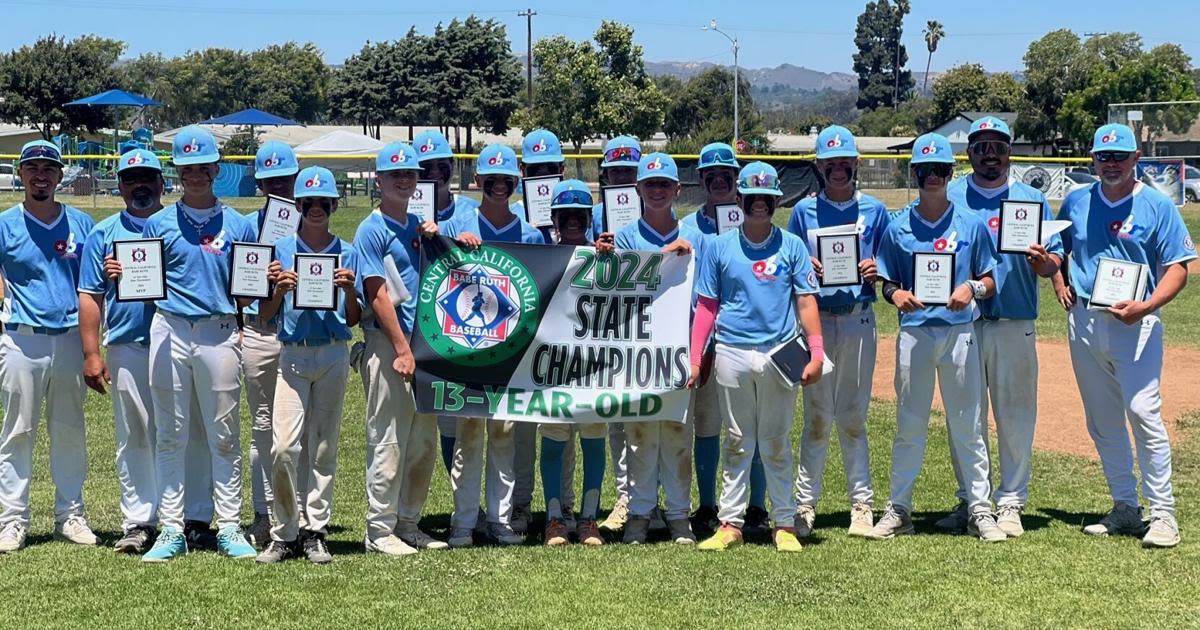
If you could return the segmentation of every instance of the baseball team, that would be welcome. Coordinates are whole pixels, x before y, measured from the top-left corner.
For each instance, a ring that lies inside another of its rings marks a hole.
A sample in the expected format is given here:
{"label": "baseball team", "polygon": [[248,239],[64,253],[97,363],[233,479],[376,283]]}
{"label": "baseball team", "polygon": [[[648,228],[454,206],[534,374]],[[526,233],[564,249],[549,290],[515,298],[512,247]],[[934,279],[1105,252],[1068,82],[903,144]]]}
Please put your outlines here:
{"label": "baseball team", "polygon": [[[15,553],[27,543],[36,428],[45,410],[55,495],[55,538],[86,546],[100,543],[86,520],[82,489],[87,467],[83,404],[87,387],[112,397],[123,532],[115,551],[162,563],[199,549],[270,564],[299,556],[319,565],[333,560],[327,543],[345,393],[351,370],[361,376],[366,402],[366,551],[396,556],[483,543],[524,544],[531,524],[535,477],[540,477],[545,509],[544,545],[604,545],[603,529],[633,545],[664,529],[672,542],[718,552],[742,543],[745,534],[769,534],[778,551],[799,552],[814,530],[830,439],[836,428],[847,484],[850,535],[881,541],[913,532],[913,493],[922,467],[936,381],[945,411],[958,505],[935,526],[991,542],[1019,537],[1029,493],[1038,383],[1036,334],[1040,278],[1047,278],[1067,315],[1070,353],[1090,435],[1099,454],[1114,507],[1084,534],[1138,536],[1146,547],[1174,547],[1180,540],[1171,481],[1171,450],[1161,414],[1162,308],[1184,288],[1196,247],[1170,199],[1136,180],[1137,139],[1123,124],[1096,130],[1091,155],[1100,182],[1069,194],[1055,216],[1041,192],[1009,177],[1010,129],[990,115],[972,123],[966,148],[972,174],[954,179],[955,158],[947,138],[929,133],[914,140],[909,168],[918,185],[918,198],[897,213],[856,188],[859,153],[851,131],[834,125],[818,135],[815,165],[823,190],[796,203],[785,230],[771,221],[782,197],[778,171],[762,161],[741,165],[732,146],[718,143],[703,147],[696,167],[706,203],[681,219],[679,170],[669,154],[643,152],[636,138],[618,135],[604,147],[601,185],[636,185],[644,210],[639,220],[610,232],[587,184],[566,178],[552,189],[552,229],[533,227],[513,198],[521,178],[565,173],[559,138],[542,128],[524,137],[521,156],[502,144],[484,147],[475,163],[479,201],[450,190],[454,153],[438,130],[384,146],[375,163],[380,203],[359,225],[351,243],[329,231],[340,197],[332,172],[316,165],[301,169],[291,146],[272,140],[258,150],[254,175],[263,194],[293,199],[302,217],[297,231],[275,242],[268,299],[230,296],[232,243],[258,241],[266,208],[243,216],[214,196],[221,155],[214,137],[198,125],[175,136],[171,157],[184,191],[180,200],[164,208],[162,166],[156,154],[136,149],[119,157],[118,178],[125,209],[101,221],[54,199],[64,162],[56,145],[38,140],[24,146],[18,164],[25,200],[0,214],[0,263],[8,305],[0,347],[0,552]],[[424,414],[415,406],[411,347],[422,240],[439,233],[470,247],[497,242],[671,252],[694,255],[689,417],[605,424],[539,424]],[[897,423],[887,500],[877,518],[868,449],[868,412],[877,351],[876,295],[897,309],[896,370]],[[156,301],[119,301],[116,288],[123,274],[113,243],[131,239],[161,239],[167,297]],[[335,309],[298,308],[295,254],[337,255]],[[1030,202],[1059,230],[1015,254],[998,248],[1002,207],[1010,201]],[[834,232],[858,239],[858,282],[826,284],[819,241]],[[1145,270],[1144,293],[1112,304],[1092,300],[1100,272],[1113,260]],[[435,537],[418,527],[439,459],[454,493],[448,537]],[[795,386],[774,367],[770,352],[800,335],[810,353]],[[948,299],[925,305],[920,259],[947,263]],[[243,530],[242,388],[252,423],[249,464],[253,521]],[[408,211],[419,180],[434,180],[436,220],[424,220]],[[599,496],[610,465],[618,499],[602,523]],[[742,209],[741,226],[722,231],[715,210],[732,203]],[[791,440],[798,389],[805,393],[798,452]],[[998,459],[988,451],[988,408],[995,419]],[[577,454],[584,470],[578,501],[573,486]],[[1135,453],[1148,514],[1140,507]],[[351,346],[356,325],[364,341]]]}

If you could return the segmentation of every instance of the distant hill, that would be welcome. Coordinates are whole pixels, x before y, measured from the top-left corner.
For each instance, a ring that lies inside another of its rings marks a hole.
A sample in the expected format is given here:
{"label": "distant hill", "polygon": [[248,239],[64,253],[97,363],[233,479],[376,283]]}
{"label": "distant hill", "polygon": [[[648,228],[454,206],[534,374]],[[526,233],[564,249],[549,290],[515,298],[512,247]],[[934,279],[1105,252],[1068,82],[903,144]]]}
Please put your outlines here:
{"label": "distant hill", "polygon": [[[754,87],[771,87],[780,85],[795,91],[852,90],[857,89],[857,77],[851,74],[836,72],[828,73],[786,63],[773,68],[740,68]],[[658,62],[646,61],[646,72],[651,75],[666,75],[687,79],[717,65],[709,62],[678,62],[670,61]],[[733,66],[723,66],[731,70]]]}

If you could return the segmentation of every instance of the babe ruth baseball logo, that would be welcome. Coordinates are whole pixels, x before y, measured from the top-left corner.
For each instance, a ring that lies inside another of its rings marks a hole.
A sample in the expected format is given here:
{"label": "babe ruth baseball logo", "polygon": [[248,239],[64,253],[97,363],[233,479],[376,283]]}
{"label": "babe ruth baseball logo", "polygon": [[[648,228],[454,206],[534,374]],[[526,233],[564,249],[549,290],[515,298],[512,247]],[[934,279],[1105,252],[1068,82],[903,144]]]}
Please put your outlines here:
{"label": "babe ruth baseball logo", "polygon": [[1022,221],[1026,220],[1028,217],[1028,211],[1024,209],[1018,209],[1015,214],[1015,219]]}
{"label": "babe ruth baseball logo", "polygon": [[282,163],[281,159],[278,157],[277,153],[273,152],[270,157],[263,161],[263,166],[266,168],[272,168],[278,166]]}
{"label": "babe ruth baseball logo", "polygon": [[1111,270],[1111,276],[1114,278],[1122,278],[1124,274],[1124,269],[1117,267],[1113,267]]}
{"label": "babe ruth baseball logo", "polygon": [[838,254],[843,254],[845,251],[845,245],[841,241],[833,243],[832,248],[833,253]]}
{"label": "babe ruth baseball logo", "polygon": [[315,172],[310,179],[306,180],[304,184],[306,188],[315,188],[320,187],[322,183],[320,179],[320,174]]}
{"label": "babe ruth baseball logo", "polygon": [[310,265],[309,272],[311,275],[318,276],[322,274],[323,265],[319,262],[315,262]]}
{"label": "babe ruth baseball logo", "polygon": [[1194,243],[1190,235],[1184,236],[1183,245],[1185,250],[1190,251],[1194,251],[1195,247]]}
{"label": "babe ruth baseball logo", "polygon": [[540,294],[532,274],[521,262],[502,250],[485,246],[469,254],[459,250],[449,252],[429,265],[421,278],[416,317],[419,329],[427,343],[442,358],[462,365],[485,366],[502,362],[523,351],[537,328]]}
{"label": "babe ruth baseball logo", "polygon": [[761,281],[774,281],[781,275],[785,274],[787,268],[786,264],[779,262],[777,254],[765,259],[754,262],[751,267],[753,273],[756,278]]}
{"label": "babe ruth baseball logo", "polygon": [[730,208],[727,215],[727,220],[731,223],[735,223],[741,220],[742,216],[740,209],[734,208]]}
{"label": "babe ruth baseball logo", "polygon": [[419,188],[414,190],[411,199],[420,201],[419,200],[423,199],[423,191]]}
{"label": "babe ruth baseball logo", "polygon": [[629,203],[630,199],[629,195],[626,193],[619,193],[617,196],[617,202],[623,205]]}
{"label": "babe ruth baseball logo", "polygon": [[248,264],[258,264],[259,260],[259,253],[252,251],[246,253],[245,262]]}
{"label": "babe ruth baseball logo", "polygon": [[427,153],[434,150],[435,146],[432,138],[427,138],[425,142],[418,149],[420,153]]}
{"label": "babe ruth baseball logo", "polygon": [[79,248],[73,232],[70,232],[66,240],[57,240],[54,244],[54,249],[60,258],[76,258]]}
{"label": "babe ruth baseball logo", "polygon": [[193,137],[188,144],[182,147],[181,151],[185,154],[189,154],[199,152],[202,148],[197,139]]}
{"label": "babe ruth baseball logo", "polygon": [[550,189],[548,185],[544,184],[539,184],[536,190],[537,194],[542,196],[550,194]]}
{"label": "babe ruth baseball logo", "polygon": [[837,148],[843,146],[843,142],[841,138],[840,134],[835,134],[835,136],[827,141],[826,146],[828,148]]}
{"label": "babe ruth baseball logo", "polygon": [[940,269],[940,261],[935,259],[927,261],[927,272],[938,272]]}
{"label": "babe ruth baseball logo", "polygon": [[290,219],[290,209],[280,207],[277,212],[279,218],[285,220]]}
{"label": "babe ruth baseball logo", "polygon": [[143,248],[134,248],[131,255],[132,261],[140,263],[146,261],[147,257],[147,251]]}

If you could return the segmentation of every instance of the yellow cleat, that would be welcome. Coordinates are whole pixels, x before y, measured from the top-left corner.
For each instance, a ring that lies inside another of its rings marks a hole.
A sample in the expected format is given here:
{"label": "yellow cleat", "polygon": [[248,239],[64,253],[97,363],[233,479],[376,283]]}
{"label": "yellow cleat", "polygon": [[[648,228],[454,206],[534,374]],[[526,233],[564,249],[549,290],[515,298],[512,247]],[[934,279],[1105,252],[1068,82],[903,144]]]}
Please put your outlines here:
{"label": "yellow cleat", "polygon": [[803,546],[792,529],[778,528],[774,532],[774,540],[777,551],[784,552],[802,552]]}
{"label": "yellow cleat", "polygon": [[743,542],[742,531],[738,528],[728,524],[723,524],[712,536],[697,545],[698,549],[704,551],[724,551]]}

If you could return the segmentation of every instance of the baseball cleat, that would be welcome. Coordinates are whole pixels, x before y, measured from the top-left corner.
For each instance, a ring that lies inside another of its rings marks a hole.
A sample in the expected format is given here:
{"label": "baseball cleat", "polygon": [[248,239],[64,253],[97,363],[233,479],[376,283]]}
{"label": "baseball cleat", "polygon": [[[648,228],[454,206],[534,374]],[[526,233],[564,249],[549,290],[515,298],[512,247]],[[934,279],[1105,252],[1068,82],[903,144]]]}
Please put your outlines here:
{"label": "baseball cleat", "polygon": [[693,531],[699,535],[705,537],[711,536],[720,526],[720,522],[718,516],[718,511],[716,507],[702,505],[690,515],[689,519],[692,525]]}
{"label": "baseball cleat", "polygon": [[114,546],[114,551],[119,553],[140,555],[148,551],[155,537],[155,531],[153,527],[147,526],[134,526],[124,532],[122,538],[117,541]]}
{"label": "baseball cleat", "polygon": [[965,531],[967,527],[969,518],[968,507],[965,502],[960,501],[952,511],[944,517],[934,523],[935,528],[942,532],[951,533],[961,533]]}
{"label": "baseball cleat", "polygon": [[217,538],[216,533],[207,522],[192,520],[185,521],[183,534],[190,549],[198,550],[217,551]]}
{"label": "baseball cleat", "polygon": [[572,532],[576,530],[578,523],[574,512],[572,508],[568,506],[564,506],[562,509],[562,517],[564,524],[568,527],[568,532]]}
{"label": "baseball cleat", "polygon": [[511,528],[518,534],[525,534],[528,530],[529,525],[532,517],[530,506],[515,506],[510,521]]}
{"label": "baseball cleat", "polygon": [[380,553],[391,556],[405,556],[418,553],[418,550],[410,546],[399,538],[393,535],[389,535],[371,539],[373,538],[365,538],[364,547],[367,552],[373,552]]}
{"label": "baseball cleat", "polygon": [[256,562],[262,564],[272,564],[281,562],[293,556],[293,543],[271,540],[266,546],[263,551],[258,554],[256,558]]}
{"label": "baseball cleat", "polygon": [[815,506],[809,505],[799,505],[795,514],[794,523],[794,533],[797,538],[807,538],[811,535],[815,521]]}
{"label": "baseball cleat", "polygon": [[240,527],[236,525],[231,525],[220,529],[217,535],[217,545],[219,554],[235,559],[254,558],[257,554],[254,548],[246,539]]}
{"label": "baseball cleat", "polygon": [[310,531],[303,541],[302,548],[306,558],[310,562],[314,564],[327,564],[332,562],[333,558],[327,546],[324,534]]}
{"label": "baseball cleat", "polygon": [[750,505],[745,513],[745,522],[743,528],[744,533],[748,536],[754,536],[766,533],[770,527],[770,521],[768,512],[763,507]]}
{"label": "baseball cleat", "polygon": [[900,535],[911,535],[915,531],[908,511],[903,508],[889,503],[881,517],[865,537],[877,540],[888,540]]}
{"label": "baseball cleat", "polygon": [[[868,536],[874,526],[872,508],[870,504],[863,502],[855,502],[852,506],[850,516],[851,520],[847,535],[859,537],[864,537]],[[797,531],[799,531],[799,522],[797,522]]]}
{"label": "baseball cleat", "polygon": [[624,527],[623,543],[628,544],[645,544],[650,526],[650,519],[646,516],[630,516]]}
{"label": "baseball cleat", "polygon": [[455,527],[451,528],[447,543],[452,548],[462,548],[474,546],[474,530],[471,528]]}
{"label": "baseball cleat", "polygon": [[56,539],[76,544],[93,546],[98,544],[99,540],[89,526],[85,518],[81,515],[71,515],[65,520],[55,524],[53,536]]}
{"label": "baseball cleat", "polygon": [[1007,540],[1008,536],[998,525],[995,517],[990,510],[984,509],[972,514],[967,527],[967,534],[977,536],[982,542],[998,542]]}
{"label": "baseball cleat", "polygon": [[731,524],[722,524],[713,535],[697,545],[697,549],[704,551],[724,551],[743,542],[743,538],[741,530],[737,527]]}
{"label": "baseball cleat", "polygon": [[265,547],[271,540],[270,535],[271,525],[269,515],[257,513],[250,527],[246,530],[246,534],[252,544],[257,547]]}
{"label": "baseball cleat", "polygon": [[782,552],[799,552],[803,550],[803,545],[792,530],[788,528],[776,528],[774,531],[774,541],[777,551]]}
{"label": "baseball cleat", "polygon": [[445,542],[434,538],[428,534],[422,531],[416,526],[402,528],[396,528],[395,535],[407,544],[417,549],[434,550],[448,549],[449,545]]}
{"label": "baseball cleat", "polygon": [[604,544],[604,541],[600,534],[598,525],[594,519],[584,519],[579,522],[576,532],[576,536],[580,544],[591,546],[600,546]]}
{"label": "baseball cleat", "polygon": [[1168,548],[1177,546],[1181,540],[1177,521],[1170,513],[1159,511],[1151,511],[1149,526],[1142,540],[1142,546],[1149,548]]}
{"label": "baseball cleat", "polygon": [[18,551],[24,547],[26,542],[27,530],[25,526],[15,522],[9,522],[0,532],[0,553],[10,553]]}
{"label": "baseball cleat", "polygon": [[569,544],[569,530],[563,520],[559,518],[550,518],[546,526],[544,536],[544,541],[546,546],[561,546]]}
{"label": "baseball cleat", "polygon": [[525,543],[525,537],[517,533],[508,525],[500,523],[488,523],[488,536],[493,540],[503,545],[519,545]]}
{"label": "baseball cleat", "polygon": [[1013,504],[1006,504],[998,507],[996,517],[998,526],[1009,537],[1015,538],[1020,536],[1025,533],[1021,520],[1023,508],[1021,506]]}
{"label": "baseball cleat", "polygon": [[1123,503],[1116,503],[1111,511],[1103,517],[1099,522],[1083,527],[1083,533],[1094,536],[1129,535],[1141,537],[1146,531],[1146,527],[1142,519],[1142,510],[1140,506],[1134,506]]}
{"label": "baseball cleat", "polygon": [[152,548],[142,556],[141,562],[156,563],[166,562],[172,559],[183,556],[187,553],[187,542],[184,535],[173,527],[163,527]]}
{"label": "baseball cleat", "polygon": [[618,499],[612,510],[600,527],[612,531],[618,531],[623,529],[629,517],[628,506],[628,497],[623,497]]}
{"label": "baseball cleat", "polygon": [[692,530],[690,522],[687,518],[671,519],[667,523],[671,539],[675,544],[688,545],[692,545],[696,543],[696,538]]}

